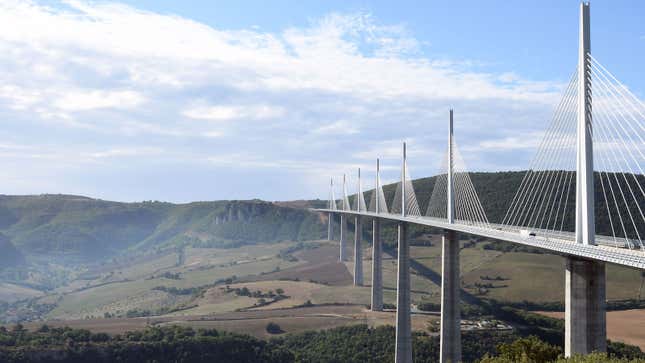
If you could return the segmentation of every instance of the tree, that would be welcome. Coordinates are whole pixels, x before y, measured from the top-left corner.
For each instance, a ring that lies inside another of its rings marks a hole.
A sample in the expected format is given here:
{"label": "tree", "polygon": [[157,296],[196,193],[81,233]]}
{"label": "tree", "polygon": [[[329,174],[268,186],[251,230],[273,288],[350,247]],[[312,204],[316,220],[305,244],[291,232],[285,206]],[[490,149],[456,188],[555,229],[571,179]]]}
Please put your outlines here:
{"label": "tree", "polygon": [[641,359],[634,359],[632,360],[625,358],[608,357],[607,354],[601,353],[595,353],[587,355],[578,355],[568,358],[562,358],[558,359],[555,363],[641,363],[645,362],[645,360]]}
{"label": "tree", "polygon": [[271,334],[279,334],[284,332],[279,325],[273,322],[269,322],[266,327],[266,331]]}
{"label": "tree", "polygon": [[516,340],[511,343],[503,343],[496,346],[500,356],[492,358],[487,356],[482,359],[481,363],[508,363],[512,362],[525,363],[537,363],[552,362],[559,358],[562,352],[560,348],[544,342],[534,336],[530,336]]}

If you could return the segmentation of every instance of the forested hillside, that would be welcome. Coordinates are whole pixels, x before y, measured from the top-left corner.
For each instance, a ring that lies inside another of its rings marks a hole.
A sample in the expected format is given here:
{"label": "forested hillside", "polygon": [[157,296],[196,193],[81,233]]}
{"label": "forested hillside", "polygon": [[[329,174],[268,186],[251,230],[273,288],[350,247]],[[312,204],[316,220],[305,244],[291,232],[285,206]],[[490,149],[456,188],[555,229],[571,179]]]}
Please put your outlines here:
{"label": "forested hillside", "polygon": [[183,243],[224,247],[239,244],[288,240],[301,240],[321,238],[326,228],[318,215],[302,209],[279,206],[275,204],[256,200],[248,201],[222,201],[175,204],[158,202],[120,203],[67,195],[42,195],[38,196],[0,196],[0,231],[8,238],[4,244],[0,238],[0,248],[8,249],[11,243],[26,254],[43,254],[54,253],[78,255],[90,259],[109,256],[130,249],[137,249]]}
{"label": "forested hillside", "polygon": [[[491,173],[477,172],[469,174],[488,219],[492,223],[501,223],[505,216],[524,178],[526,171],[516,172],[497,172]],[[595,195],[596,233],[611,236],[612,232],[606,203],[609,202],[613,211],[613,218],[616,219],[616,205],[627,218],[626,210],[630,210],[634,216],[640,215],[640,211],[645,209],[645,201],[641,201],[641,206],[636,206],[633,198],[627,198],[627,205],[619,195],[614,201],[611,197],[608,187],[600,182],[600,175],[595,173]],[[573,231],[575,218],[575,175],[569,175],[562,178],[564,180],[569,180],[569,183],[562,182],[560,186],[562,191],[568,190],[568,198],[562,197],[562,210],[566,210],[562,226],[563,230]],[[435,182],[436,177],[414,179],[413,184],[421,212],[425,214]],[[616,173],[609,173],[602,178],[610,178],[627,194],[631,190],[635,193],[639,193],[638,185],[645,184],[644,176],[640,175],[635,176]],[[391,201],[395,194],[396,184],[384,185],[384,191],[387,201]],[[625,226],[628,236],[636,239],[637,235],[627,220]],[[614,233],[618,236],[623,236],[623,231],[619,226],[618,221],[614,220]],[[640,233],[645,229],[641,218],[634,219]],[[364,194],[368,205],[372,193],[369,191]],[[604,198],[602,186],[607,189],[608,201]],[[541,200],[536,194],[533,203],[539,204]],[[555,189],[548,189],[542,188],[555,195]],[[548,181],[544,180],[540,182],[546,184]],[[615,195],[620,190],[614,190]]]}
{"label": "forested hillside", "polygon": [[[134,331],[114,336],[77,329],[63,328],[53,328],[43,325],[38,331],[30,332],[18,325],[9,330],[0,327],[0,359],[4,362],[59,362],[63,363],[80,362],[190,362],[271,363],[310,362],[335,363],[394,362],[395,327],[389,326],[369,327],[364,324],[288,335],[264,341],[245,335],[224,332],[213,329],[194,330],[177,326],[149,327],[143,331]],[[582,363],[586,362],[645,363],[644,355],[638,348],[619,343],[608,342],[609,355],[599,354],[566,359],[562,357],[562,348],[542,341],[535,337],[522,338],[514,333],[478,332],[464,332],[462,336],[462,354],[464,362],[476,362],[482,360],[487,363],[528,362],[543,362]],[[414,362],[437,362],[439,357],[439,337],[417,332],[411,337]]]}
{"label": "forested hillside", "polygon": [[[217,247],[286,240],[302,240],[322,238],[326,235],[326,218],[308,211],[306,207],[321,207],[327,204],[321,200],[272,203],[258,200],[198,202],[183,204],[158,202],[120,203],[68,195],[41,195],[37,196],[0,196],[0,230],[8,239],[0,247],[9,251],[14,244],[24,254],[39,254],[56,253],[76,255],[90,259],[114,255],[128,249],[145,249],[179,243]],[[501,222],[526,172],[469,173],[490,222]],[[413,183],[422,214],[426,210],[436,177],[416,179]],[[612,235],[601,188],[596,187],[597,232]],[[573,177],[567,187],[569,195],[563,228],[571,231],[574,219],[575,182]],[[389,206],[395,194],[396,184],[391,184],[383,187]],[[412,238],[420,233],[421,228],[412,228]],[[368,204],[372,193],[367,191],[365,197]],[[383,230],[386,235],[391,231],[386,225]]]}
{"label": "forested hillside", "polygon": [[[510,204],[513,197],[518,189],[525,174],[524,170],[519,172],[502,172],[486,173],[482,172],[472,173],[468,173],[476,190],[488,218],[492,222],[501,222]],[[413,184],[421,212],[425,213],[435,184],[436,176],[424,178],[414,179]],[[384,185],[384,191],[388,205],[392,205],[391,201],[394,197],[396,188],[396,184]],[[371,191],[367,191],[365,196],[367,202],[371,196]]]}
{"label": "forested hillside", "polygon": [[11,267],[20,265],[24,260],[24,256],[20,253],[9,239],[4,235],[0,233],[0,266],[7,267]]}

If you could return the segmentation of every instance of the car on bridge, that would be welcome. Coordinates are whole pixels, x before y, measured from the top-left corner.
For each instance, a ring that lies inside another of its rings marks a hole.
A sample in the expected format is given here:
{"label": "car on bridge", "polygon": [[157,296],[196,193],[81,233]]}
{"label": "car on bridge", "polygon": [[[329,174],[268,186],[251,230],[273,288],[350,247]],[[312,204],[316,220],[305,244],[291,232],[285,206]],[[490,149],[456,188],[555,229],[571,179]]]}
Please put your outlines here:
{"label": "car on bridge", "polygon": [[536,235],[536,233],[532,231],[524,229],[523,229],[521,230],[520,231],[520,235],[523,237],[529,238],[530,237],[535,237]]}

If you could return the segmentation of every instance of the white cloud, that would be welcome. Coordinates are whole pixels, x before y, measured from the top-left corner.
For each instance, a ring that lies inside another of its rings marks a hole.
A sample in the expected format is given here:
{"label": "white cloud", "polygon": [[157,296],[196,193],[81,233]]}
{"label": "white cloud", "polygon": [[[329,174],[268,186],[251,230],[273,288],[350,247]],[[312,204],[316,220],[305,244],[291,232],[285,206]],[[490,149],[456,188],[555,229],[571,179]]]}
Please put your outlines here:
{"label": "white cloud", "polygon": [[28,149],[28,147],[23,145],[19,145],[8,143],[0,143],[0,149],[11,150],[19,150]]}
{"label": "white cloud", "polygon": [[528,134],[524,134],[520,136],[511,136],[500,139],[486,140],[481,142],[475,147],[466,148],[466,150],[471,151],[494,150],[498,151],[519,150],[527,149],[532,150],[536,150],[543,136],[541,133],[530,133]]}
{"label": "white cloud", "polygon": [[401,141],[397,140],[388,140],[376,143],[364,149],[353,154],[354,158],[372,160],[377,158],[394,160],[401,159],[402,155],[402,145]]}
{"label": "white cloud", "polygon": [[315,133],[325,135],[350,135],[358,133],[359,131],[358,127],[350,122],[343,120],[339,120],[332,123],[320,126],[312,131]]}
{"label": "white cloud", "polygon": [[[4,130],[34,148],[28,155],[39,156],[49,152],[77,168],[101,161],[101,176],[122,166],[124,157],[137,173],[150,167],[149,160],[156,156],[165,163],[169,174],[178,175],[182,165],[217,167],[216,180],[239,188],[239,183],[226,177],[245,164],[276,172],[282,169],[297,171],[310,188],[314,174],[341,173],[343,168],[370,167],[379,155],[391,164],[382,167],[394,179],[400,158],[400,141],[407,139],[416,177],[434,172],[445,143],[445,116],[448,106],[457,107],[459,141],[479,148],[481,163],[487,166],[486,151],[521,146],[523,140],[501,139],[495,132],[502,126],[515,128],[526,134],[540,129],[561,88],[560,82],[535,82],[511,71],[500,74],[473,70],[477,60],[435,58],[425,52],[425,43],[404,26],[381,23],[369,14],[331,14],[312,21],[309,26],[270,32],[254,27],[238,30],[217,28],[182,17],[145,11],[118,3],[71,0],[49,6],[32,1],[0,0],[0,113]],[[255,196],[289,199],[295,178],[275,189],[261,183]],[[69,174],[58,169],[43,177],[65,184]],[[25,163],[22,168],[46,172],[42,165]],[[51,140],[56,144],[39,153],[40,145]],[[260,181],[276,173],[248,178]],[[230,157],[243,149],[244,156]],[[195,190],[211,193],[211,187]],[[20,150],[3,150],[18,155]],[[87,180],[84,173],[76,180]]]}
{"label": "white cloud", "polygon": [[378,142],[368,145],[362,150],[353,154],[354,158],[372,160],[376,158],[395,160],[399,160],[402,158],[403,148],[403,141],[405,141],[407,145],[406,152],[408,158],[427,158],[431,156],[436,156],[441,154],[447,149],[447,144],[436,145],[436,147],[429,148],[420,140],[412,137],[401,140],[393,140],[391,139]]}
{"label": "white cloud", "polygon": [[57,108],[67,111],[83,111],[104,108],[121,108],[126,109],[133,108],[144,102],[145,98],[140,93],[132,91],[108,91],[92,90],[90,91],[73,91],[67,92],[55,101],[54,104]]}
{"label": "white cloud", "polygon": [[249,105],[245,106],[199,106],[186,109],[182,113],[185,117],[196,119],[219,121],[226,121],[240,119],[252,119],[256,120],[267,119],[273,119],[283,117],[286,112],[284,108],[280,107],[265,105]]}
{"label": "white cloud", "polygon": [[[137,82],[183,85],[208,83],[220,76],[219,82],[243,89],[301,90],[316,89],[337,92],[347,92],[365,97],[389,97],[407,95],[422,97],[455,97],[476,99],[503,98],[522,100],[545,100],[545,91],[528,85],[497,85],[495,75],[470,72],[456,72],[449,67],[436,66],[424,58],[408,56],[417,53],[419,42],[398,26],[379,26],[371,16],[363,14],[332,14],[304,29],[291,28],[280,34],[263,33],[257,30],[229,31],[214,29],[188,19],[151,13],[114,3],[87,3],[83,1],[67,1],[74,11],[50,9],[27,2],[9,1],[0,6],[0,39],[29,49],[58,62],[69,62],[91,68],[106,75],[124,70]],[[365,55],[359,49],[362,42],[370,49]],[[179,63],[186,67],[172,67]]]}
{"label": "white cloud", "polygon": [[522,80],[521,79],[516,73],[512,72],[506,72],[508,73],[504,73],[500,74],[498,78],[501,82],[510,83],[518,81]]}
{"label": "white cloud", "polygon": [[118,148],[92,153],[89,155],[93,158],[99,159],[110,158],[126,157],[143,156],[147,156],[160,155],[164,153],[160,148],[144,147],[135,148],[131,147],[126,147],[124,148]]}
{"label": "white cloud", "polygon": [[40,96],[38,91],[34,90],[29,90],[23,89],[14,85],[4,85],[0,87],[0,99],[4,99],[9,101],[9,106],[13,109],[19,110],[23,110],[34,104],[39,100]]}
{"label": "white cloud", "polygon": [[219,131],[207,131],[202,134],[202,136],[209,138],[218,138],[223,136],[224,134],[223,132]]}

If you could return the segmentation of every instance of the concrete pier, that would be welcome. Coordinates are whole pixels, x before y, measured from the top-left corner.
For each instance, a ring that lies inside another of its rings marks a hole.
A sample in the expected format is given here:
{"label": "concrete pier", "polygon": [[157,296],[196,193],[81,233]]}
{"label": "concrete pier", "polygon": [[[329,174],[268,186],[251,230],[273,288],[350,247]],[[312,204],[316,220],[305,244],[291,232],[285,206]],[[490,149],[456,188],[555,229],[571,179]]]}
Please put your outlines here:
{"label": "concrete pier", "polygon": [[328,241],[331,241],[333,238],[333,213],[329,213],[328,216]]}
{"label": "concrete pier", "polygon": [[398,263],[397,286],[396,332],[395,355],[395,363],[412,363],[411,317],[410,304],[410,283],[409,260],[409,245],[407,239],[407,223],[399,223],[398,228]]}
{"label": "concrete pier", "polygon": [[[565,294],[565,356],[590,353],[594,351],[606,352],[606,284],[604,263],[575,257],[566,257]],[[577,244],[586,245],[595,245],[595,220],[593,142],[593,122],[590,33],[590,3],[581,2],[580,7],[578,75],[576,170],[576,189],[575,236]]]}
{"label": "concrete pier", "polygon": [[460,247],[455,231],[445,230],[442,239],[442,271],[441,304],[440,357],[440,362],[445,363],[456,363],[461,361],[460,302],[460,272],[459,257]]}
{"label": "concrete pier", "polygon": [[340,217],[340,244],[339,261],[343,263],[346,259],[347,229],[347,222],[345,214],[341,214]]}
{"label": "concrete pier", "polygon": [[569,357],[575,354],[588,354],[592,352],[606,352],[607,348],[606,341],[606,292],[605,263],[572,257],[567,257],[566,262],[565,291],[565,356]]}
{"label": "concrete pier", "polygon": [[362,225],[360,217],[355,217],[355,223],[354,246],[354,286],[363,286],[363,277],[362,254],[362,244],[361,246],[362,238]]}
{"label": "concrete pier", "polygon": [[376,217],[372,222],[373,228],[372,264],[372,278],[371,301],[371,311],[382,311],[383,307],[383,297],[382,274],[382,249],[380,235],[380,220]]}

